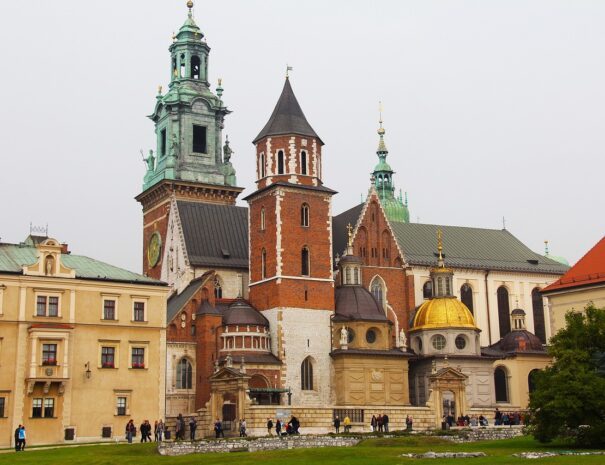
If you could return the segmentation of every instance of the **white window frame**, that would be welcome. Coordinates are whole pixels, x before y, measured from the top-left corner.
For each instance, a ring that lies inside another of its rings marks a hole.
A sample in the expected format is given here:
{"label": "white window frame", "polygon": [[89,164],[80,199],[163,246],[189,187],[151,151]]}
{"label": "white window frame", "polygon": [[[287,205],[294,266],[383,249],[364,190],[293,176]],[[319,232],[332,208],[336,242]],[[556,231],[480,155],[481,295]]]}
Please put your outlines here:
{"label": "white window frame", "polygon": [[[36,290],[34,293],[33,318],[62,318],[62,291],[40,290]],[[49,316],[49,297],[58,297],[58,305],[57,316]],[[38,301],[38,297],[46,297],[46,302],[45,315],[38,315],[37,311]]]}
{"label": "white window frame", "polygon": [[[119,321],[119,295],[109,294],[101,294],[101,317],[100,317],[102,321]],[[113,300],[115,303],[115,319],[111,320],[104,318],[105,314],[104,313],[105,301]],[[134,306],[133,308],[133,317],[134,315]]]}
{"label": "white window frame", "polygon": [[[148,321],[148,298],[137,297],[133,297],[132,301],[131,312],[131,322],[136,323],[147,323]],[[144,305],[144,316],[143,320],[135,320],[135,304],[138,303],[143,303]]]}
{"label": "white window frame", "polygon": [[120,352],[119,347],[120,349],[120,341],[114,340],[98,340],[98,353],[97,368],[102,369],[100,368],[107,369],[112,369],[110,368],[102,368],[102,347],[114,347],[114,365],[113,369],[119,369]]}
{"label": "white window frame", "polygon": [[[129,343],[128,358],[128,368],[136,370],[149,370],[149,341],[132,341]],[[132,357],[133,349],[138,349],[140,348],[144,349],[144,368],[133,368],[132,363]]]}

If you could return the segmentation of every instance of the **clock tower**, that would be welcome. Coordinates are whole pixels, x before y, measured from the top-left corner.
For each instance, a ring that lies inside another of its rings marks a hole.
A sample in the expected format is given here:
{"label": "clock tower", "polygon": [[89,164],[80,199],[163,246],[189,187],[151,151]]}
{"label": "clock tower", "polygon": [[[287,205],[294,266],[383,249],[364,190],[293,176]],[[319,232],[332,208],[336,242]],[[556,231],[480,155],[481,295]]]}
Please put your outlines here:
{"label": "clock tower", "polygon": [[223,139],[224,117],[230,113],[222,99],[223,91],[220,78],[214,92],[210,88],[208,68],[210,48],[193,17],[193,1],[187,1],[188,13],[186,21],[176,34],[170,47],[170,80],[167,93],[159,88],[153,113],[148,117],[155,123],[156,149],[150,151],[145,161],[147,169],[143,181],[142,192],[135,199],[141,203],[143,210],[143,272],[149,276],[160,280],[162,266],[163,248],[166,241],[167,227],[172,199],[199,202],[234,205],[237,197],[243,189],[236,186],[236,173],[230,159],[232,154],[228,138]]}

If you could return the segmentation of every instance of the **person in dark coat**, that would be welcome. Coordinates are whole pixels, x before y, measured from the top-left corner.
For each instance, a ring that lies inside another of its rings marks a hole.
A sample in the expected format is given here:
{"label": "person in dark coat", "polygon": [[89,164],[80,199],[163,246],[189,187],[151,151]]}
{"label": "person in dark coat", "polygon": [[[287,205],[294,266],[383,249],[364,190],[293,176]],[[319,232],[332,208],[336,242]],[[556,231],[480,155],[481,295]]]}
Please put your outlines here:
{"label": "person in dark coat", "polygon": [[335,433],[337,434],[339,433],[340,425],[340,420],[338,416],[336,416],[333,422],[333,424],[335,429]]}
{"label": "person in dark coat", "polygon": [[190,440],[193,441],[195,440],[195,435],[197,427],[197,422],[195,418],[196,417],[191,417],[190,422],[189,420],[190,434]]}
{"label": "person in dark coat", "polygon": [[281,436],[282,424],[280,419],[278,418],[276,421],[275,427],[277,436]]}
{"label": "person in dark coat", "polygon": [[383,428],[384,432],[389,432],[389,418],[387,414],[385,412],[382,417]]}
{"label": "person in dark coat", "polygon": [[266,427],[267,425],[268,435],[270,436],[272,435],[272,431],[274,424],[273,426],[273,422],[271,418],[267,418],[267,422]]}
{"label": "person in dark coat", "polygon": [[14,433],[15,449],[16,451],[20,451],[21,447],[20,448],[21,444],[19,436],[20,430],[22,426],[23,425],[19,424],[18,428],[15,429]]}

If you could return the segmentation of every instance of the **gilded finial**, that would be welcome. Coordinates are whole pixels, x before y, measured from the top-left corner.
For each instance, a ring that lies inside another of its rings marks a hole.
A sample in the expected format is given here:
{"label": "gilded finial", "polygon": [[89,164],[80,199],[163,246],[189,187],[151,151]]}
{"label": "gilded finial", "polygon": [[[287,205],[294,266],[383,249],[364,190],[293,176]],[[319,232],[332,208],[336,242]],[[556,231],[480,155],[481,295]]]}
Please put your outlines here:
{"label": "gilded finial", "polygon": [[443,267],[443,257],[442,253],[443,249],[442,234],[442,230],[439,228],[437,231],[437,239],[438,247],[437,245],[438,252],[438,256],[439,266]]}
{"label": "gilded finial", "polygon": [[173,30],[172,36],[172,40],[175,41],[177,40],[177,37],[174,31]]}
{"label": "gilded finial", "polygon": [[348,247],[352,247],[353,243],[352,244],[353,238],[353,229],[350,223],[347,225],[348,242],[347,243]]}
{"label": "gilded finial", "polygon": [[159,85],[158,88],[158,95],[161,95],[162,93],[162,85]]}
{"label": "gilded finial", "polygon": [[194,4],[192,0],[188,0],[186,4],[188,9],[190,10],[190,13],[192,8],[193,8]]}
{"label": "gilded finial", "polygon": [[383,106],[381,101],[379,101],[379,125],[378,134],[382,136],[383,134],[384,136],[385,131],[383,127],[383,120],[382,118]]}
{"label": "gilded finial", "polygon": [[293,70],[293,67],[288,65],[286,67],[286,79],[289,79],[289,72]]}
{"label": "gilded finial", "polygon": [[218,86],[221,86],[222,84],[222,78],[218,78]]}

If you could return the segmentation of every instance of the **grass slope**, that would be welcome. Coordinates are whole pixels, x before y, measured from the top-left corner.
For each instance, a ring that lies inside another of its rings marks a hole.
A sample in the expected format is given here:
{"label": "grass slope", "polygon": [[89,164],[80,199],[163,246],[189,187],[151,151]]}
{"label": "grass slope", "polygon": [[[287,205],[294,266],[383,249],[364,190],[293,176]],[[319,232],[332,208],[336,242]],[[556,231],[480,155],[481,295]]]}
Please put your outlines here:
{"label": "grass slope", "polygon": [[[557,450],[556,446],[545,446],[528,437],[522,437],[509,440],[456,444],[435,437],[369,438],[356,447],[348,448],[329,448],[307,449],[250,453],[246,452],[168,457],[159,456],[154,445],[149,444],[85,446],[72,448],[60,448],[17,453],[0,454],[0,465],[62,465],[66,464],[75,465],[194,465],[220,465],[237,463],[237,465],[293,465],[322,464],[370,465],[413,464],[417,465],[455,463],[474,465],[526,463],[530,465],[533,461],[511,457],[512,453],[519,452],[545,450]],[[400,458],[401,453],[424,452],[429,450],[438,451],[481,451],[487,453],[489,457],[468,459],[430,459],[424,460]],[[570,456],[538,459],[539,465],[554,464],[594,465],[604,463],[604,456]]]}

